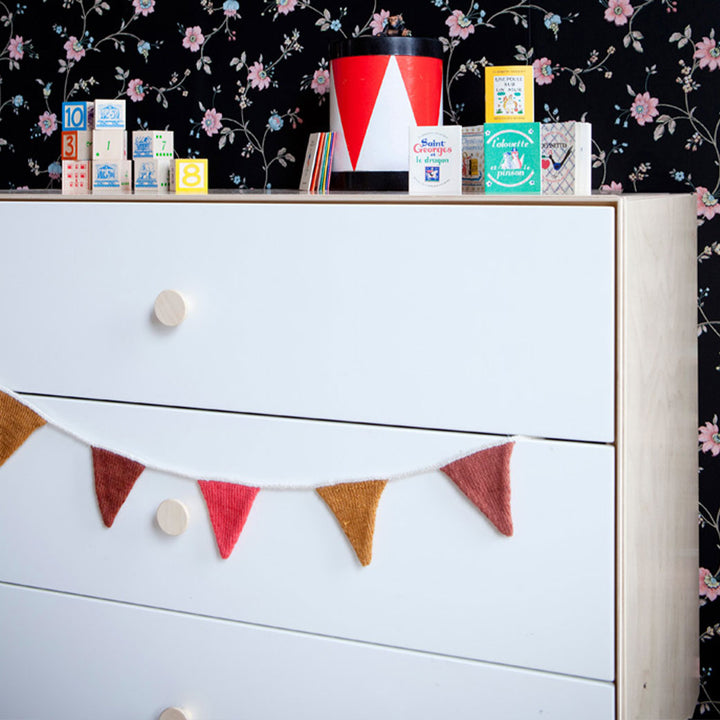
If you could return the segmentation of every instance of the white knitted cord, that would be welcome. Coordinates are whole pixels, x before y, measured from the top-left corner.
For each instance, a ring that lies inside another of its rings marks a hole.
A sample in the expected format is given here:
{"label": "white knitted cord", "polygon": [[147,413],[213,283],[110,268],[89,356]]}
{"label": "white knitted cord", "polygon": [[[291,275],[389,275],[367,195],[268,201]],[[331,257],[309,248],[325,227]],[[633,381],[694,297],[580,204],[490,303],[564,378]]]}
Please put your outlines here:
{"label": "white knitted cord", "polygon": [[506,436],[472,449],[454,455],[434,464],[391,475],[341,479],[327,482],[301,484],[243,482],[234,478],[201,474],[192,474],[176,468],[155,464],[136,456],[99,445],[68,429],[55,420],[51,416],[9,389],[0,386],[0,392],[8,395],[40,416],[49,425],[66,435],[87,446],[110,452],[139,463],[149,470],[195,482],[199,479],[258,487],[262,490],[311,490],[332,485],[380,480],[389,481],[404,479],[433,472],[455,461],[484,450],[518,440],[521,436]]}

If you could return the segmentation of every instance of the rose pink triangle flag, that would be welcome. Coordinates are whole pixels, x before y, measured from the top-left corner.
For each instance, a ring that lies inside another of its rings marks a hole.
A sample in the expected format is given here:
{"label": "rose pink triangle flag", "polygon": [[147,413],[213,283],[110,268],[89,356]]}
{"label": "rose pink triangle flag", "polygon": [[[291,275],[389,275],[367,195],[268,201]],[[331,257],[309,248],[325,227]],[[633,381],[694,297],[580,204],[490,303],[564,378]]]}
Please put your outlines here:
{"label": "rose pink triangle flag", "polygon": [[363,55],[338,58],[332,62],[333,88],[335,92],[344,135],[353,169],[355,169],[365,138],[369,124],[389,62],[389,56],[381,56]]}
{"label": "rose pink triangle flag", "polygon": [[511,536],[513,532],[510,499],[510,459],[514,445],[514,441],[483,450],[459,459],[440,468],[458,487],[488,518],[503,535]]}
{"label": "rose pink triangle flag", "polygon": [[94,468],[95,486],[99,508],[105,525],[111,527],[119,510],[124,503],[138,478],[145,468],[142,464],[111,452],[103,449],[91,447]]}
{"label": "rose pink triangle flag", "polygon": [[207,481],[199,480],[199,485],[207,506],[221,557],[225,560],[230,556],[239,537],[252,507],[259,488],[232,483],[216,481]]}

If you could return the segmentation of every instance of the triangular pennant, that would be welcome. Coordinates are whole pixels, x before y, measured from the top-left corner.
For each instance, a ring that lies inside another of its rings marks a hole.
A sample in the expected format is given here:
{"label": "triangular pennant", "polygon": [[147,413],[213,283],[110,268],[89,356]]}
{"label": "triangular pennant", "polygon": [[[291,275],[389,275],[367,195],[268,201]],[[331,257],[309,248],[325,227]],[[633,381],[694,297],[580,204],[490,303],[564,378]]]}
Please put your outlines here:
{"label": "triangular pennant", "polygon": [[317,488],[317,492],[322,498],[336,517],[343,531],[352,545],[359,560],[363,566],[369,565],[372,559],[372,548],[376,513],[381,495],[387,483],[386,479],[351,483],[345,483]]}
{"label": "triangular pennant", "polygon": [[513,527],[510,500],[510,459],[515,442],[505,444],[485,449],[460,459],[440,468],[458,487],[488,518],[502,534],[509,536],[513,535]]}
{"label": "triangular pennant", "polygon": [[418,56],[404,56],[398,55],[396,58],[413,111],[417,126],[434,126],[440,124],[440,118],[442,95],[442,60],[437,58]]}
{"label": "triangular pennant", "polygon": [[0,466],[24,443],[33,431],[46,424],[45,420],[29,408],[8,394],[0,392]]}
{"label": "triangular pennant", "polygon": [[365,138],[368,126],[389,61],[389,56],[373,55],[337,58],[332,62],[333,83],[345,140],[347,145],[353,170],[355,170],[360,152]]}
{"label": "triangular pennant", "polygon": [[111,527],[117,514],[133,487],[137,479],[146,467],[140,463],[103,449],[92,447],[96,494],[100,511],[105,525]]}
{"label": "triangular pennant", "polygon": [[230,555],[241,533],[251,509],[259,488],[232,483],[216,481],[202,481],[198,481],[207,506],[221,557],[226,560]]}

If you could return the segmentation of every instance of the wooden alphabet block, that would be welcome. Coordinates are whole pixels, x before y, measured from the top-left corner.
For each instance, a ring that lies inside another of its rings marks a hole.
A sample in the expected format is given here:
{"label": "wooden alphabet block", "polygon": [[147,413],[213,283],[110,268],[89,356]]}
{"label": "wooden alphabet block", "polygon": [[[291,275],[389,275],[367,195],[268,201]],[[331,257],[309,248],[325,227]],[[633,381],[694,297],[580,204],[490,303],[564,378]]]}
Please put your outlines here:
{"label": "wooden alphabet block", "polygon": [[174,135],[173,131],[133,131],[132,136],[132,159],[148,158],[167,159],[169,160],[173,158],[174,150]]}
{"label": "wooden alphabet block", "polygon": [[199,193],[206,194],[208,191],[208,159],[176,159],[172,167],[171,186],[176,193]]}
{"label": "wooden alphabet block", "polygon": [[94,106],[95,112],[95,129],[125,129],[126,125],[126,104],[124,100],[112,99],[114,100],[95,100]]}
{"label": "wooden alphabet block", "polygon": [[161,194],[168,193],[170,186],[169,182],[170,176],[170,160],[151,158],[141,158],[133,161],[134,169],[134,190],[136,194]]}
{"label": "wooden alphabet block", "polygon": [[86,130],[80,130],[78,131],[63,131],[61,136],[62,138],[62,150],[61,154],[62,160],[92,160],[92,131]]}
{"label": "wooden alphabet block", "polygon": [[130,194],[132,191],[132,184],[131,180],[132,172],[132,163],[128,160],[99,160],[93,162],[92,183],[92,194]]}
{"label": "wooden alphabet block", "polygon": [[123,160],[127,159],[127,131],[114,129],[93,130],[92,147],[93,147],[92,156],[94,160]]}
{"label": "wooden alphabet block", "polygon": [[62,102],[62,116],[61,123],[63,131],[88,131],[93,129],[94,107],[93,102],[79,101],[72,102]]}
{"label": "wooden alphabet block", "polygon": [[91,193],[91,161],[87,160],[81,161],[74,161],[62,160],[62,194],[81,195]]}

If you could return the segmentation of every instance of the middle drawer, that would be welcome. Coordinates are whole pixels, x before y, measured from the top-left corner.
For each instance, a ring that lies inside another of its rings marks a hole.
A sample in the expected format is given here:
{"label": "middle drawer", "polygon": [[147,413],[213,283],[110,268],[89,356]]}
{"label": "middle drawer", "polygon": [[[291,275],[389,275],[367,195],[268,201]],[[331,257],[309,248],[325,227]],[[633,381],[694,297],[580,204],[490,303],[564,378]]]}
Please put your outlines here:
{"label": "middle drawer", "polygon": [[[230,559],[220,560],[205,505],[195,480],[220,475],[244,484],[322,485],[368,477],[383,478],[435,465],[498,440],[471,434],[393,429],[61,400],[44,400],[41,407],[93,443],[188,473],[189,478],[145,469],[109,530],[102,523],[95,498],[90,447],[50,426],[39,429],[0,469],[0,546],[14,549],[0,554],[0,580],[264,625],[605,680],[614,678],[614,449],[608,446],[518,439],[511,460],[514,536],[503,537],[440,471],[428,471],[388,482],[378,508],[372,564],[362,568],[331,513],[313,490],[261,490]],[[155,508],[166,498],[178,498],[190,509],[189,531],[175,538],[164,535],[154,523]]]}

